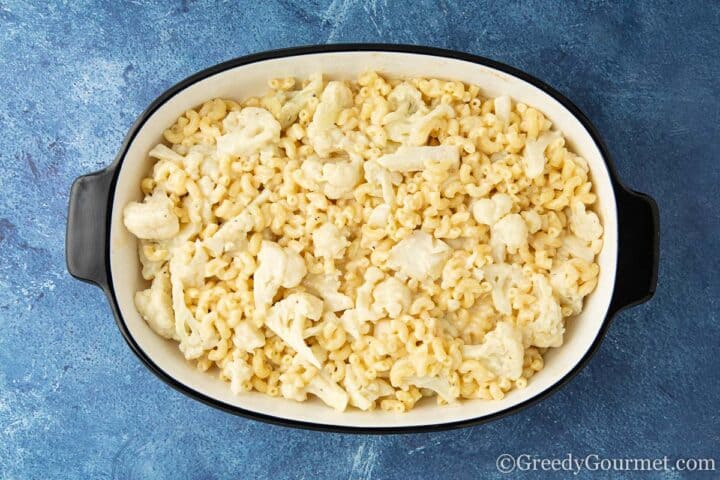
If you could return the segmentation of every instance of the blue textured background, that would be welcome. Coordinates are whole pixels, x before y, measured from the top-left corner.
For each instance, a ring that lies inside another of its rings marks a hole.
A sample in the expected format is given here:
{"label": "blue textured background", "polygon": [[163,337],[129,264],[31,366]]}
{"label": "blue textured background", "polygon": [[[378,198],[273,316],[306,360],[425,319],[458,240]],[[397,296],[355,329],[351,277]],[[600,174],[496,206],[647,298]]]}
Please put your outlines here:
{"label": "blue textured background", "polygon": [[[720,113],[720,9],[711,2],[649,2],[617,6],[603,2],[499,4],[452,1],[430,2],[283,0],[252,6],[227,3],[73,2],[63,3],[0,1],[0,478],[168,478],[482,478],[498,476],[494,460],[500,453],[562,455],[715,457],[720,470],[719,254]],[[484,55],[524,69],[559,89],[580,106],[603,134],[627,184],[658,199],[662,223],[662,254],[658,292],[650,303],[619,314],[592,363],[559,394],[519,414],[484,426],[443,433],[377,437],[317,433],[280,428],[233,417],[191,400],[165,386],[142,366],[122,340],[101,291],[71,279],[66,272],[63,250],[68,189],[74,178],[109,164],[133,120],[162,90],[198,70],[240,55],[284,46],[345,41],[377,41],[434,45]]]}

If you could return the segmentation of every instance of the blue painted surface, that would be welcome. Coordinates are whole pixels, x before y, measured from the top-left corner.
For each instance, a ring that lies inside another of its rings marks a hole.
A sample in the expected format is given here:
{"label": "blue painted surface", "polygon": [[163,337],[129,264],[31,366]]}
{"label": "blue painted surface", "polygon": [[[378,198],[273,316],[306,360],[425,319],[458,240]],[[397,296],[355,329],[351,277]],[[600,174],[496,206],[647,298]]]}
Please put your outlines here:
{"label": "blue painted surface", "polygon": [[[498,4],[456,1],[431,2],[283,0],[257,6],[193,2],[59,3],[0,1],[0,479],[57,478],[202,478],[499,478],[494,459],[501,453],[555,456],[596,454],[607,457],[715,457],[720,471],[719,250],[720,116],[720,9],[711,2],[629,2],[623,7],[602,2]],[[660,282],[652,302],[622,313],[614,321],[600,351],[587,368],[561,392],[524,412],[488,425],[444,433],[374,437],[295,431],[233,417],[191,400],[165,386],[141,365],[120,337],[101,291],[71,279],[65,269],[63,249],[68,191],[73,178],[109,164],[133,120],[160,92],[193,72],[234,57],[271,48],[342,41],[376,41],[425,44],[481,54],[524,69],[559,89],[580,106],[603,134],[627,184],[658,199],[662,224]]]}

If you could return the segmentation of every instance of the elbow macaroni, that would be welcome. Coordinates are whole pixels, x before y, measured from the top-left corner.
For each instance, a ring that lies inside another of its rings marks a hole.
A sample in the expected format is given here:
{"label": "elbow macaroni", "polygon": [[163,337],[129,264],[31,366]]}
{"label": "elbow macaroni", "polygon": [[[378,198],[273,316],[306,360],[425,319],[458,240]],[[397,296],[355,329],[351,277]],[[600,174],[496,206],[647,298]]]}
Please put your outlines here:
{"label": "elbow macaroni", "polygon": [[141,182],[144,202],[131,202],[124,209],[124,224],[138,238],[142,275],[151,285],[134,296],[137,310],[155,333],[178,343],[183,355],[204,371],[213,368],[237,395],[252,390],[303,402],[311,394],[335,409],[406,411],[427,395],[446,405],[463,399],[502,399],[512,388],[524,388],[543,364],[543,351],[562,346],[566,317],[580,313],[584,298],[595,289],[600,271],[595,259],[602,247],[603,226],[593,207],[595,200],[587,162],[567,149],[562,135],[541,112],[505,97],[482,98],[479,87],[435,79],[389,79],[370,71],[353,82],[327,81],[318,73],[302,83],[293,78],[271,79],[267,95],[242,101],[215,99],[185,113],[164,134],[165,141],[148,152],[155,162],[149,176]]}

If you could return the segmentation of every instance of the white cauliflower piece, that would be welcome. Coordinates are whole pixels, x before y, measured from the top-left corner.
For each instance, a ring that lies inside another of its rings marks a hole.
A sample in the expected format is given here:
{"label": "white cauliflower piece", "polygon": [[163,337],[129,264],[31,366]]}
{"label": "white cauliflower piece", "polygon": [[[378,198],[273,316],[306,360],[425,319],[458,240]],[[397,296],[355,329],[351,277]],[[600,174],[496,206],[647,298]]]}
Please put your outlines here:
{"label": "white cauliflower piece", "polygon": [[323,191],[326,196],[331,199],[340,199],[349,196],[360,181],[361,177],[361,158],[355,155],[351,155],[350,161],[343,161],[329,162],[322,165],[322,173]]}
{"label": "white cauliflower piece", "polygon": [[430,111],[422,99],[422,94],[414,87],[407,83],[401,83],[395,87],[388,97],[389,103],[393,111],[385,116],[382,121],[389,139],[404,145],[420,146],[425,144],[432,129],[437,126],[437,122],[443,119],[456,117],[454,110],[448,104],[440,104]]}
{"label": "white cauliflower piece", "polygon": [[511,197],[504,193],[496,193],[490,198],[479,199],[472,202],[471,207],[471,211],[475,220],[479,223],[484,225],[493,226],[496,222],[509,213],[512,208],[513,202]]}
{"label": "white cauliflower piece", "polygon": [[582,311],[583,298],[578,292],[578,285],[580,280],[578,271],[568,262],[556,262],[550,272],[550,283],[557,294],[562,304],[570,308],[575,315]]}
{"label": "white cauliflower piece", "polygon": [[305,277],[303,284],[309,292],[323,299],[325,307],[330,311],[334,312],[346,310],[353,307],[353,302],[351,298],[346,295],[339,292],[340,282],[339,277],[340,271],[333,274],[310,274]]}
{"label": "white cauliflower piece", "polygon": [[542,219],[540,215],[534,210],[526,210],[521,213],[526,222],[530,234],[534,234],[542,228]]}
{"label": "white cauliflower piece", "polygon": [[156,259],[151,259],[147,256],[143,247],[147,246],[149,242],[141,239],[138,243],[138,256],[140,260],[142,268],[141,272],[142,276],[145,280],[152,280],[166,264],[168,258]]}
{"label": "white cauliflower piece", "polygon": [[349,396],[349,400],[350,404],[362,410],[366,411],[371,409],[378,398],[394,394],[394,389],[384,380],[380,379],[376,379],[363,386],[355,374],[352,367],[347,367],[343,381],[343,385]]}
{"label": "white cauliflower piece", "polygon": [[291,382],[283,381],[285,377],[281,375],[281,385],[280,389],[283,397],[301,402],[306,400],[308,393],[316,396],[322,400],[325,404],[340,412],[344,411],[347,407],[349,399],[347,392],[335,382],[324,371],[320,370],[311,378],[307,384],[303,386]]}
{"label": "white cauliflower piece", "polygon": [[483,274],[482,277],[488,281],[492,286],[491,296],[495,309],[499,312],[505,315],[510,315],[512,312],[508,291],[512,285],[527,286],[527,280],[523,275],[521,267],[515,264],[511,265],[504,263],[486,265],[482,270]]}
{"label": "white cauliflower piece", "polygon": [[495,329],[487,333],[480,345],[464,345],[463,350],[463,358],[479,360],[484,362],[487,368],[500,377],[516,380],[522,375],[524,354],[521,332],[511,323],[506,321],[497,322]]}
{"label": "white cauliflower piece", "polygon": [[223,369],[223,375],[230,380],[230,388],[233,394],[238,395],[245,391],[244,384],[252,378],[253,374],[253,370],[250,364],[242,358],[237,357],[226,363]]}
{"label": "white cauliflower piece", "polygon": [[205,240],[205,245],[216,257],[225,252],[233,252],[241,249],[245,247],[247,243],[247,233],[251,231],[255,223],[254,214],[259,206],[266,202],[270,196],[270,190],[263,190],[239,214],[223,223],[221,227],[209,238]]}
{"label": "white cauliflower piece", "polygon": [[458,397],[460,393],[459,386],[451,384],[448,378],[443,374],[436,376],[417,375],[415,368],[409,358],[402,358],[394,363],[390,371],[390,382],[393,386],[404,389],[408,389],[411,384],[419,388],[428,389],[434,391],[444,400],[448,403],[453,403]]}
{"label": "white cauliflower piece", "polygon": [[366,181],[371,184],[380,185],[383,199],[388,206],[393,205],[395,196],[394,191],[393,184],[399,184],[402,180],[402,175],[396,171],[392,173],[374,160],[369,160],[364,163],[364,176]]}
{"label": "white cauliflower piece", "polygon": [[383,155],[376,160],[383,167],[391,171],[404,173],[418,171],[422,171],[428,163],[443,161],[450,161],[449,168],[457,168],[459,164],[459,147],[452,145],[444,145],[440,146],[418,146],[414,147],[404,146],[399,147],[395,153]]}
{"label": "white cauliflower piece", "polygon": [[562,345],[564,332],[565,330],[561,308],[557,300],[554,298],[552,288],[547,278],[541,274],[535,274],[532,276],[533,288],[533,293],[537,300],[533,306],[533,308],[536,312],[535,318],[526,325],[521,325],[524,340],[526,345],[544,348],[549,347],[558,347]]}
{"label": "white cauliflower piece", "polygon": [[307,135],[310,143],[317,154],[322,157],[327,157],[333,152],[346,149],[348,142],[343,133],[336,125],[337,118],[343,110],[352,106],[353,102],[352,92],[344,82],[338,81],[330,81],[322,93],[319,104],[307,129]]}
{"label": "white cauliflower piece", "polygon": [[180,165],[184,165],[184,157],[170,148],[163,144],[158,144],[148,152],[148,156],[160,160],[166,160]]}
{"label": "white cauliflower piece", "polygon": [[504,245],[511,251],[515,251],[527,243],[528,237],[528,231],[526,223],[520,214],[515,213],[506,215],[492,226],[491,233],[491,242]]}
{"label": "white cauliflower piece", "polygon": [[170,339],[179,340],[175,330],[175,324],[174,313],[172,307],[172,297],[170,280],[167,268],[163,268],[154,278],[150,288],[136,293],[134,298],[136,307],[138,311],[151,328],[151,329],[164,338]]}
{"label": "white cauliflower piece", "polygon": [[422,99],[422,94],[417,88],[406,82],[402,82],[392,89],[388,96],[390,104],[394,111],[385,117],[386,121],[392,121],[401,119],[419,112],[422,113],[427,112],[428,108]]}
{"label": "white cauliflower piece", "polygon": [[288,92],[288,97],[283,104],[279,113],[279,121],[283,129],[295,122],[301,110],[305,108],[313,97],[321,96],[323,84],[323,79],[322,74],[316,73],[308,77],[309,82],[303,89],[296,91]]}
{"label": "white cauliflower piece", "polygon": [[234,327],[233,343],[238,350],[242,352],[250,352],[265,345],[266,340],[263,332],[252,324],[250,321],[245,320],[240,322]]}
{"label": "white cauliflower piece", "polygon": [[316,157],[309,157],[302,162],[301,169],[308,185],[304,186],[313,191],[321,191],[327,197],[333,200],[350,197],[355,187],[361,180],[361,171],[362,159],[355,154],[351,154],[349,159],[335,159],[323,162]]}
{"label": "white cauliflower piece", "polygon": [[405,284],[394,277],[390,277],[377,284],[373,291],[373,295],[374,301],[373,306],[373,310],[386,312],[388,317],[393,318],[397,318],[404,311],[408,311],[412,301],[412,295],[410,290]]}
{"label": "white cauliflower piece", "polygon": [[204,285],[206,265],[209,258],[200,240],[193,243],[187,243],[182,247],[175,249],[171,261],[172,268],[171,271],[172,276],[181,282],[184,286],[197,287]]}
{"label": "white cauliflower piece", "polygon": [[324,182],[322,169],[323,163],[315,156],[308,156],[302,163],[300,168],[302,173],[303,179],[301,185],[302,187],[312,191],[323,191],[322,184]]}
{"label": "white cauliflower piece", "polygon": [[271,304],[274,297],[280,287],[291,288],[299,285],[307,271],[303,258],[297,253],[291,249],[282,247],[274,242],[264,240],[258,253],[258,266],[253,276],[253,292],[256,310],[261,313],[267,305]]}
{"label": "white cauliflower piece", "polygon": [[374,208],[371,212],[366,223],[370,226],[377,228],[381,228],[386,226],[390,215],[391,209],[390,205],[386,204],[381,204]]}
{"label": "white cauliflower piece", "polygon": [[512,107],[511,100],[509,96],[504,95],[494,98],[494,106],[495,114],[498,119],[506,125],[509,121]]}
{"label": "white cauliflower piece", "polygon": [[172,201],[165,192],[160,191],[156,191],[153,195],[146,197],[142,203],[136,202],[131,202],[123,209],[123,220],[127,229],[137,237],[141,239],[154,240],[165,240],[174,237],[179,231],[179,220],[174,211],[174,206]]}
{"label": "white cauliflower piece", "polygon": [[419,146],[424,145],[427,141],[431,131],[438,126],[439,122],[446,119],[455,118],[455,111],[450,105],[444,104],[440,104],[424,115],[417,113],[412,115],[404,119],[389,123],[385,127],[389,139],[404,145]]}
{"label": "white cauliflower piece", "polygon": [[383,272],[375,266],[369,268],[365,274],[365,282],[357,289],[355,307],[351,309],[344,311],[340,319],[342,326],[352,337],[356,339],[360,338],[363,325],[368,321],[374,322],[381,318],[381,314],[372,308],[373,296],[373,291],[377,283],[384,278]]}
{"label": "white cauliflower piece", "polygon": [[265,323],[267,327],[277,335],[302,358],[319,369],[323,368],[320,362],[315,356],[304,340],[305,319],[319,320],[323,310],[323,301],[314,296],[306,293],[294,293],[273,305],[268,311]]}
{"label": "white cauliflower piece", "polygon": [[327,222],[312,232],[312,237],[315,257],[331,260],[335,259],[342,258],[343,254],[349,243],[340,230],[335,224]]}
{"label": "white cauliflower piece", "polygon": [[589,242],[600,238],[604,230],[596,213],[591,211],[587,211],[584,203],[578,200],[574,200],[571,205],[571,211],[569,217],[570,228],[577,237]]}
{"label": "white cauliflower piece", "polygon": [[545,149],[556,140],[562,137],[558,131],[544,132],[537,140],[528,140],[525,145],[523,155],[523,164],[526,176],[532,179],[538,177],[543,173],[546,164]]}
{"label": "white cauliflower piece", "polygon": [[[185,156],[182,161],[184,171],[188,174],[189,177],[197,181],[203,175],[207,175],[210,169],[209,176],[215,180],[218,178],[211,175],[219,172],[216,148],[208,145],[196,144],[191,147]],[[205,173],[201,174],[202,169]]]}
{"label": "white cauliflower piece", "polygon": [[217,151],[219,155],[228,155],[237,157],[253,155],[278,143],[280,139],[281,125],[268,110],[256,107],[246,107],[241,110],[228,113],[223,122],[225,134],[217,138]]}
{"label": "white cauliflower piece", "polygon": [[214,348],[219,343],[220,339],[215,329],[210,322],[203,323],[196,319],[192,312],[185,303],[185,287],[196,287],[200,288],[204,285],[205,267],[207,260],[207,255],[202,246],[199,241],[194,244],[188,244],[175,250],[170,262],[170,277],[172,289],[172,303],[175,316],[176,335],[181,339],[179,347],[187,359],[194,359],[199,357],[207,350]]}
{"label": "white cauliflower piece", "polygon": [[388,259],[388,266],[402,275],[421,281],[428,279],[437,279],[442,273],[443,266],[451,254],[452,250],[446,243],[433,237],[424,231],[418,230],[396,244],[390,251]]}
{"label": "white cauliflower piece", "polygon": [[595,257],[593,249],[589,246],[587,241],[581,239],[574,235],[567,235],[562,238],[563,243],[558,252],[558,256],[566,259],[572,257],[579,258],[589,263],[593,261]]}
{"label": "white cauliflower piece", "polygon": [[434,391],[447,403],[451,403],[455,402],[459,395],[459,387],[451,385],[451,384],[447,378],[443,376],[424,376],[420,377],[416,376],[411,376],[406,378],[406,383],[417,387]]}

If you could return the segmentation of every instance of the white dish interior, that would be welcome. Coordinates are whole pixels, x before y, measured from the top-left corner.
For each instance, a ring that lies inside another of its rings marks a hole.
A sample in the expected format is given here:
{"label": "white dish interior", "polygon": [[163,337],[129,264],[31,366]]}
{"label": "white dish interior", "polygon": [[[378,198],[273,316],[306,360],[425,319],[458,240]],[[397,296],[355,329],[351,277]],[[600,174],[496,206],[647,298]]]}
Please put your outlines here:
{"label": "white dish interior", "polygon": [[[141,349],[165,373],[190,388],[227,405],[280,418],[333,426],[368,428],[375,427],[414,427],[455,422],[487,416],[510,408],[540,394],[564,377],[583,357],[594,341],[605,319],[615,283],[617,250],[617,217],[615,197],[606,165],[592,137],[577,118],[554,98],[530,83],[492,68],[465,61],[423,54],[353,51],[309,54],[262,61],[230,69],[204,79],[179,92],[150,116],[129,147],[121,168],[113,201],[110,248],[111,275],[120,311],[129,331]],[[141,276],[135,238],[122,225],[122,209],[129,201],[142,199],[139,183],[152,166],[146,153],[161,140],[161,133],[184,111],[214,97],[242,98],[264,93],[269,78],[290,76],[305,77],[317,71],[335,79],[349,79],[371,69],[393,76],[424,76],[458,80],[479,85],[486,96],[509,95],[515,100],[537,107],[562,131],[574,150],[588,161],[599,200],[597,210],[604,225],[604,248],[599,256],[600,274],[597,289],[586,298],[583,313],[568,321],[564,346],[547,352],[545,368],[533,377],[525,389],[510,391],[502,401],[463,401],[454,406],[440,407],[427,398],[409,413],[399,414],[380,411],[366,412],[351,409],[343,413],[335,412],[317,400],[299,403],[254,392],[235,397],[228,386],[214,375],[201,372],[183,358],[176,344],[155,334],[142,319],[134,307],[133,298],[136,291],[147,287]]]}

